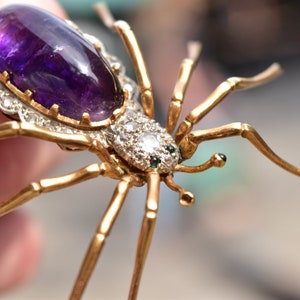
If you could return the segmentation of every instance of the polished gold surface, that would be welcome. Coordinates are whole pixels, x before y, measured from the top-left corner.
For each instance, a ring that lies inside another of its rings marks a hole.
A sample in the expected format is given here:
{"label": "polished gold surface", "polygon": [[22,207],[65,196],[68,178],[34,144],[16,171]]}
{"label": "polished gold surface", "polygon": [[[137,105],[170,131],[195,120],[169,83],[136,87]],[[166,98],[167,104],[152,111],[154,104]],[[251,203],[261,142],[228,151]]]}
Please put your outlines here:
{"label": "polished gold surface", "polygon": [[127,50],[132,62],[135,71],[141,94],[141,98],[143,107],[146,115],[150,117],[150,118],[154,118],[154,101],[152,91],[152,87],[144,59],[134,33],[131,29],[128,23],[124,21],[116,21],[110,12],[108,8],[103,2],[94,6],[97,13],[102,20],[105,25],[118,33],[122,40]]}
{"label": "polished gold surface", "polygon": [[[222,158],[219,153],[216,153],[209,159],[205,162],[204,163],[197,166],[188,166],[179,164],[174,168],[174,172],[180,172],[193,173],[197,173],[205,171],[212,167],[222,167],[225,165],[225,161]],[[191,143],[191,145],[195,145],[193,144]]]}
{"label": "polished gold surface", "polygon": [[179,73],[178,78],[175,85],[167,116],[166,129],[169,134],[172,134],[178,121],[181,111],[186,91],[189,82],[196,63],[197,63],[202,47],[201,43],[193,41],[188,43],[188,57],[183,60],[180,69]]}
{"label": "polished gold surface", "polygon": [[40,194],[54,191],[60,189],[65,188],[70,186],[90,179],[95,178],[101,175],[104,176],[115,177],[118,171],[116,170],[107,163],[105,162],[99,164],[95,163],[87,166],[76,171],[63,176],[54,177],[54,178],[43,179],[38,182],[34,182],[30,184],[8,200],[0,204],[0,216],[4,215],[19,207]]}
{"label": "polished gold surface", "polygon": [[258,133],[251,125],[243,123],[237,122],[215,128],[211,128],[206,130],[198,130],[190,133],[183,141],[182,146],[185,150],[183,155],[186,155],[186,159],[192,156],[196,149],[199,144],[204,141],[212,140],[229,137],[238,136],[245,138],[249,141],[263,154],[274,163],[286,170],[296,175],[300,176],[300,168],[296,167],[282,159],[276,154],[272,150],[266,143]]}
{"label": "polished gold surface", "polygon": [[127,104],[126,93],[124,90],[124,102],[122,107],[114,110],[111,117],[104,120],[96,122],[92,122],[88,113],[83,113],[81,120],[77,120],[64,116],[59,113],[59,105],[55,104],[49,109],[45,108],[33,99],[31,90],[26,90],[24,93],[11,83],[8,72],[4,71],[5,72],[0,73],[0,82],[9,90],[25,103],[34,108],[34,109],[47,116],[58,121],[76,128],[83,129],[92,129],[96,130],[98,129],[105,128],[111,125],[112,121],[116,119],[123,114],[126,109]]}
{"label": "polished gold surface", "polygon": [[155,227],[158,210],[159,203],[160,181],[160,176],[155,170],[148,173],[148,188],[144,218],[143,219],[137,247],[134,269],[128,299],[137,300],[137,296],[141,278],[143,269],[149,249],[152,239],[153,234]]}
{"label": "polished gold surface", "polygon": [[[74,300],[81,299],[88,282],[92,274],[107,238],[123,205],[127,195],[131,187],[147,184],[146,205],[139,236],[131,284],[128,299],[133,300],[137,297],[143,271],[155,227],[159,205],[160,182],[164,181],[169,188],[179,194],[179,203],[184,206],[191,206],[195,200],[193,194],[176,184],[172,177],[175,172],[197,173],[202,172],[212,167],[222,167],[225,163],[225,157],[219,154],[215,154],[204,163],[194,166],[186,166],[181,163],[192,156],[201,142],[216,139],[235,136],[242,136],[252,143],[255,147],[274,163],[293,174],[300,175],[300,169],[288,163],[273,152],[260,136],[250,125],[242,123],[234,123],[210,129],[192,131],[194,125],[198,122],[233,90],[244,89],[259,85],[271,79],[280,73],[280,68],[278,64],[273,64],[269,69],[251,78],[232,77],[220,84],[207,99],[190,112],[181,124],[175,135],[175,141],[182,151],[182,158],[179,164],[167,174],[159,174],[155,168],[146,171],[138,170],[116,154],[114,150],[101,144],[98,140],[83,134],[69,134],[54,132],[32,124],[15,121],[6,122],[0,125],[0,140],[22,136],[39,139],[58,144],[64,150],[72,151],[79,150],[87,150],[96,155],[102,162],[94,163],[66,175],[40,180],[30,184],[15,195],[0,204],[0,215],[4,215],[27,202],[40,194],[64,188],[100,176],[105,176],[118,180],[116,189],[91,241],[73,288],[70,299]],[[127,23],[122,21],[115,21],[105,6],[99,4],[96,9],[106,25],[115,29],[122,39],[128,51],[134,65],[141,93],[143,106],[146,115],[152,118],[154,114],[154,106],[151,85],[147,70],[135,36]],[[200,44],[196,43],[190,46],[190,52],[187,59],[183,61],[180,73],[175,87],[168,114],[167,131],[173,132],[180,114],[185,92],[193,69],[200,52]],[[23,101],[36,108],[30,91],[22,92],[17,89],[10,83],[8,74],[4,72],[0,77],[1,82]],[[47,114],[59,120],[59,106],[53,106]],[[87,114],[81,120],[81,125],[94,130]]]}
{"label": "polished gold surface", "polygon": [[75,300],[77,299],[81,299],[81,297],[93,271],[106,239],[109,234],[112,227],[120,211],[128,192],[130,188],[134,183],[135,179],[133,175],[131,176],[124,176],[119,182],[116,188],[109,205],[101,220],[95,233],[92,239],[83,262],[79,273],[76,279],[71,295],[69,299]]}
{"label": "polished gold surface", "polygon": [[187,191],[182,187],[174,182],[173,177],[174,176],[169,175],[163,178],[165,183],[170,189],[179,194],[179,202],[182,206],[187,207],[189,207],[193,205],[194,203],[194,196],[191,192]]}
{"label": "polished gold surface", "polygon": [[192,130],[193,126],[197,123],[218,104],[230,93],[235,90],[239,90],[251,88],[263,84],[281,74],[281,68],[276,62],[267,69],[261,73],[255,76],[250,78],[234,77],[229,78],[225,81],[220,84],[204,101],[195,108],[187,115],[185,119],[179,126],[175,135],[175,141],[179,144],[183,137],[188,134]]}
{"label": "polished gold surface", "polygon": [[65,147],[74,148],[78,149],[83,150],[90,148],[93,144],[93,140],[89,137],[84,135],[75,135],[77,134],[72,135],[63,133],[59,133],[51,131],[41,127],[28,123],[23,123],[16,121],[10,121],[0,124],[0,140],[3,139],[10,138],[18,136],[24,136],[48,141],[64,145]]}

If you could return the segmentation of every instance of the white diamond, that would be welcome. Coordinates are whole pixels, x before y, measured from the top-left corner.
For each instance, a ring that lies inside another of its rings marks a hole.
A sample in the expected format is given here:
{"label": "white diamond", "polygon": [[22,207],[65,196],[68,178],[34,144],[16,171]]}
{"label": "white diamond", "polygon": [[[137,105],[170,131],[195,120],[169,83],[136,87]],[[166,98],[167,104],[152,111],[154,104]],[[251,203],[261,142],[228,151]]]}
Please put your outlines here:
{"label": "white diamond", "polygon": [[124,127],[125,131],[130,132],[135,132],[137,129],[138,128],[136,123],[132,121],[129,122],[128,121],[125,125],[124,123]]}
{"label": "white diamond", "polygon": [[143,151],[150,153],[160,148],[160,144],[161,140],[159,136],[155,134],[151,133],[145,133],[141,135],[138,140],[139,144]]}
{"label": "white diamond", "polygon": [[2,98],[0,102],[0,106],[3,110],[4,112],[9,113],[16,113],[18,110],[18,101],[12,96],[8,94],[3,94],[1,98]]}
{"label": "white diamond", "polygon": [[38,116],[35,112],[29,111],[27,114],[26,118],[27,122],[34,124],[36,124],[38,121]]}
{"label": "white diamond", "polygon": [[13,103],[13,99],[14,101],[13,97],[12,97],[8,95],[6,95],[3,100],[2,103],[3,107],[8,109],[12,107]]}

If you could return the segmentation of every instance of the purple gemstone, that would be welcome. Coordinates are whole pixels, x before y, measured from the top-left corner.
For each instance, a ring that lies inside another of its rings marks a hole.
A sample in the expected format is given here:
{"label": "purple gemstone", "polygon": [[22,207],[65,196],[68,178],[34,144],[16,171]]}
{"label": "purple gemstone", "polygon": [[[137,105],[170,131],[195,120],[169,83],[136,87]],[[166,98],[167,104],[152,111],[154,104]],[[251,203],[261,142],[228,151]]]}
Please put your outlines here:
{"label": "purple gemstone", "polygon": [[89,113],[92,122],[97,122],[109,118],[115,109],[120,108],[123,104],[123,94],[118,80],[106,61],[95,49],[92,44],[88,42],[77,32],[62,20],[44,11],[33,7],[20,5],[14,5],[3,8],[0,12],[0,72],[7,71],[13,84],[22,91],[28,89],[33,92],[33,99],[44,107],[48,109],[54,104],[59,105],[59,111],[61,115],[77,120],[81,119],[83,113]]}

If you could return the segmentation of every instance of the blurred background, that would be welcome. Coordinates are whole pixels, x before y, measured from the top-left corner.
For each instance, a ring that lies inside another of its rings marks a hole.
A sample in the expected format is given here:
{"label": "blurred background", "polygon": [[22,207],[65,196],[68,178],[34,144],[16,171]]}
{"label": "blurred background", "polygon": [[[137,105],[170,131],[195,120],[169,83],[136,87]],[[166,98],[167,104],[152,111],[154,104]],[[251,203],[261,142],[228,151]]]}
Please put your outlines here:
{"label": "blurred background", "polygon": [[[300,299],[300,189],[299,178],[280,169],[265,158],[247,141],[238,137],[202,144],[192,162],[197,163],[205,160],[214,152],[226,153],[228,160],[224,169],[210,170],[201,174],[176,174],[175,180],[196,195],[196,204],[191,208],[183,208],[178,204],[177,195],[162,185],[160,210],[154,237],[142,279],[139,295],[140,299],[196,299],[219,300],[247,299],[264,300],[285,300]],[[187,93],[183,116],[204,99],[223,80],[232,75],[249,76],[261,71],[274,61],[280,62],[285,72],[281,77],[265,86],[231,95],[205,118],[196,128],[209,128],[236,121],[251,123],[278,154],[294,164],[300,166],[299,146],[300,142],[298,137],[300,102],[299,96],[300,48],[300,2],[272,0],[258,1],[209,1],[199,0],[173,1],[169,0],[151,1],[109,1],[108,3],[117,17],[128,20],[138,37],[148,65],[156,98],[156,116],[163,125],[181,61],[186,54],[186,42],[191,39],[201,40],[204,46],[202,56]],[[4,300],[37,299],[66,299],[71,288],[92,235],[116,185],[115,181],[103,178],[99,178],[68,189],[41,196],[24,207],[41,223],[45,232],[45,247],[39,271],[31,282],[0,297]],[[127,297],[133,265],[137,238],[145,204],[145,188],[135,188],[131,192],[112,231],[85,295],[85,299],[123,299]],[[109,51],[122,59],[130,75],[134,76],[130,62],[119,38],[103,28],[91,8],[92,1],[66,1],[60,1],[74,21],[85,31],[98,37],[105,42]],[[63,174],[95,161],[95,157],[85,153],[69,154],[65,161],[45,176],[51,176]]]}

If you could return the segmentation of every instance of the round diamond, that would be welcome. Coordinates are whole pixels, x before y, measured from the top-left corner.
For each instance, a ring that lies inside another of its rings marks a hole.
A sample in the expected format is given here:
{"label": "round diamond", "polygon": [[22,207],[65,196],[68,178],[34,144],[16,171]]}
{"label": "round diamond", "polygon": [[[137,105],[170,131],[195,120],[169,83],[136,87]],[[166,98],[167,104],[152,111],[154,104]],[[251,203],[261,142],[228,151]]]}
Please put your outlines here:
{"label": "round diamond", "polygon": [[160,148],[161,139],[159,135],[151,133],[146,132],[139,137],[138,141],[139,145],[142,149],[142,150],[146,152],[151,153],[156,150]]}
{"label": "round diamond", "polygon": [[4,112],[9,113],[16,113],[18,109],[18,101],[12,95],[8,94],[5,93],[5,94],[1,96],[0,105],[0,107]]}
{"label": "round diamond", "polygon": [[125,125],[124,123],[124,128],[126,132],[130,133],[135,132],[138,128],[137,124],[135,122],[131,121],[127,122]]}

